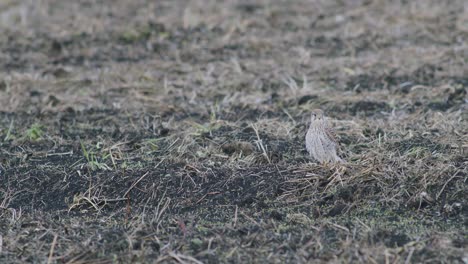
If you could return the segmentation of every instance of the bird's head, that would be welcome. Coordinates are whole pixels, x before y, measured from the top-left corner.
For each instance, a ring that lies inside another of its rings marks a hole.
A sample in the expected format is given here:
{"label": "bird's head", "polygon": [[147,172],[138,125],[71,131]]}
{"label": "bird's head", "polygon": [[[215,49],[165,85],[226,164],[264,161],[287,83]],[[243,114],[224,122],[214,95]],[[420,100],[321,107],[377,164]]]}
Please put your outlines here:
{"label": "bird's head", "polygon": [[311,113],[311,119],[312,121],[319,120],[323,120],[324,118],[324,114],[322,110],[320,109],[314,109]]}

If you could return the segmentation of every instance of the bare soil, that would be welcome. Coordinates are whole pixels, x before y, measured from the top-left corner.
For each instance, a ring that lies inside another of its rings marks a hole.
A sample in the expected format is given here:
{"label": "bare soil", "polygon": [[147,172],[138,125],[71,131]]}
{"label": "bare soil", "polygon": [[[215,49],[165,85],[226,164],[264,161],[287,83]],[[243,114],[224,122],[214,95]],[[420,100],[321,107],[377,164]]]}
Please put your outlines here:
{"label": "bare soil", "polygon": [[[230,1],[68,0],[16,1],[2,0],[0,10],[0,263],[350,263],[468,263],[467,196],[468,7],[463,0],[447,1]],[[341,154],[348,162],[342,165],[316,164],[305,151],[304,138],[311,109],[322,108],[330,118],[340,140]]]}

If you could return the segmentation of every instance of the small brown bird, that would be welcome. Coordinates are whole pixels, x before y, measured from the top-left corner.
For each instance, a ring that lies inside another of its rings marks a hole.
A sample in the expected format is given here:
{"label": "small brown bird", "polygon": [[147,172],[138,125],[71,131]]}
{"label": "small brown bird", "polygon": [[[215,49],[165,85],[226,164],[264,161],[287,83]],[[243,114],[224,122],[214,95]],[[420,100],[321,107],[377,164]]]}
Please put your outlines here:
{"label": "small brown bird", "polygon": [[336,152],[337,152],[338,143],[335,136],[333,129],[329,125],[326,119],[322,110],[317,109],[312,111],[311,118],[311,123],[308,131],[306,135],[306,148],[310,155],[316,160],[321,163],[341,163],[346,162],[338,156]]}

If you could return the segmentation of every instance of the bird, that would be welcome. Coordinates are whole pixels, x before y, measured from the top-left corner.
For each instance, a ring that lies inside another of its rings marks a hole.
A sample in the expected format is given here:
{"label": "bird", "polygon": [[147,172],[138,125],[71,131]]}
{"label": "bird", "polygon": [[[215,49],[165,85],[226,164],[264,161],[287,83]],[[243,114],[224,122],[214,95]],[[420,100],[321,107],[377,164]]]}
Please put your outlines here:
{"label": "bird", "polygon": [[339,146],[333,129],[328,123],[323,111],[320,109],[314,109],[311,114],[311,123],[306,135],[305,139],[306,143],[306,148],[311,157],[321,163],[344,163],[346,162],[337,155],[337,149]]}

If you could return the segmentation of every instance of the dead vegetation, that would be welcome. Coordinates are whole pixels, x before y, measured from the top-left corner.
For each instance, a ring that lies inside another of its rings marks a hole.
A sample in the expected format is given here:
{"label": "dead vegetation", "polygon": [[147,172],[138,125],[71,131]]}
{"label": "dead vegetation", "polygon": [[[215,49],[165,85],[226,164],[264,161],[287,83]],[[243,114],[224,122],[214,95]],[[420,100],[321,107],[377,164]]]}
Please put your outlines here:
{"label": "dead vegetation", "polygon": [[[94,263],[129,262],[156,263],[286,263],[326,262],[395,263],[466,263],[467,235],[466,225],[467,135],[467,8],[463,1],[411,1],[404,3],[385,1],[157,1],[44,1],[0,1],[0,220],[0,262]],[[310,162],[303,142],[311,109],[323,108],[332,119],[348,164],[324,167]]]}

